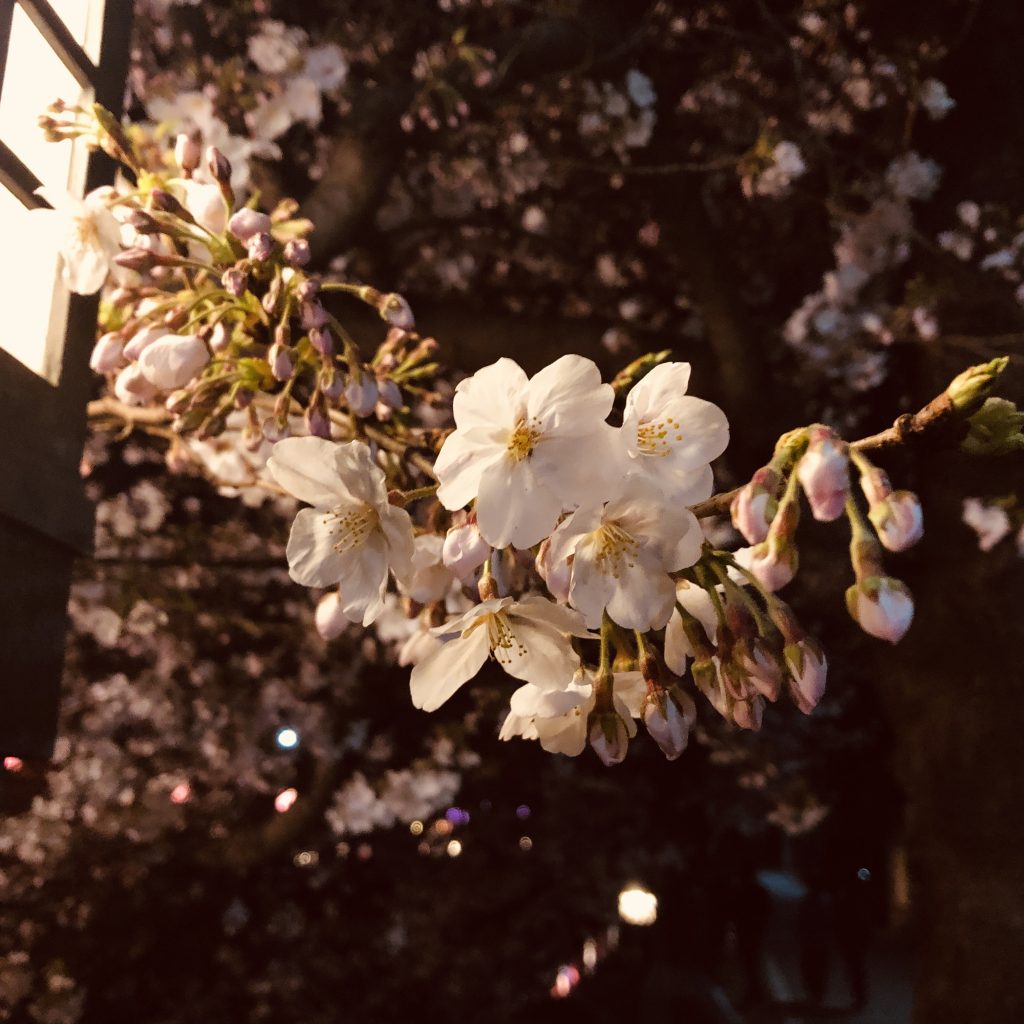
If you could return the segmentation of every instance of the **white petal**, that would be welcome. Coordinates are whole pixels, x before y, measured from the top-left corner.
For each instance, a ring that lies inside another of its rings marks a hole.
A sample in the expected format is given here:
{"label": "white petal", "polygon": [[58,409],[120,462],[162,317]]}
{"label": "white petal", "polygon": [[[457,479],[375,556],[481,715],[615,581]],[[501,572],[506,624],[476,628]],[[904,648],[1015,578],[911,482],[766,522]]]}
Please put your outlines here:
{"label": "white petal", "polygon": [[510,608],[510,613],[522,618],[531,618],[553,627],[564,633],[583,638],[593,638],[592,634],[588,631],[579,613],[537,595],[527,595]]}
{"label": "white petal", "polygon": [[609,618],[624,628],[644,631],[663,628],[669,620],[675,601],[675,585],[669,576],[656,564],[640,558],[634,565],[622,571],[607,606]]}
{"label": "white petal", "polygon": [[534,725],[543,749],[550,753],[557,753],[573,757],[578,756],[586,748],[589,707],[583,706],[560,718],[536,719]]}
{"label": "white petal", "polygon": [[627,397],[624,420],[635,416],[642,421],[650,413],[657,414],[667,403],[685,395],[689,382],[691,370],[690,364],[685,362],[668,362],[657,365],[632,388]]}
{"label": "white petal", "polygon": [[641,717],[643,703],[647,693],[647,686],[641,672],[621,672],[614,674],[613,685],[613,695],[623,703],[632,717],[637,718]]}
{"label": "white petal", "polygon": [[672,548],[664,553],[665,567],[670,571],[677,571],[695,564],[700,557],[705,538],[698,520],[688,509],[677,510],[675,515],[682,528],[681,535]]}
{"label": "white petal", "polygon": [[664,661],[669,670],[677,676],[681,676],[686,672],[687,657],[693,657],[694,653],[684,632],[681,615],[676,609],[672,614],[666,627],[664,642]]}
{"label": "white petal", "polygon": [[210,360],[210,354],[204,342],[196,336],[167,335],[154,341],[145,348],[138,359],[138,364],[144,376],[155,386],[165,390],[183,387],[195,378]]}
{"label": "white petal", "polygon": [[427,711],[435,710],[451,697],[462,685],[476,675],[487,660],[489,648],[486,630],[478,628],[467,636],[454,639],[442,645],[440,649],[422,661],[413,668],[410,678],[411,695],[414,706]]}
{"label": "white petal", "polygon": [[606,419],[614,401],[614,392],[610,385],[602,384],[600,371],[593,361],[578,355],[564,355],[537,373],[529,382],[527,396],[527,415],[539,419],[545,432],[554,432],[574,436],[592,431],[595,424]]}
{"label": "white petal", "polygon": [[274,445],[267,467],[276,482],[286,490],[300,500],[321,508],[333,508],[341,498],[348,498],[348,493],[339,478],[335,456],[336,444],[323,438],[311,437],[286,438]]}
{"label": "white petal", "polygon": [[337,584],[341,576],[343,562],[341,557],[334,549],[335,537],[322,512],[315,509],[304,509],[299,511],[292,526],[286,550],[291,578],[302,585],[312,587],[329,587]]}
{"label": "white petal", "polygon": [[453,402],[453,415],[460,431],[477,426],[496,427],[511,431],[524,409],[522,395],[527,383],[527,376],[518,364],[507,358],[502,358],[463,381],[457,386]]}
{"label": "white petal", "polygon": [[515,691],[510,698],[510,709],[514,714],[525,717],[553,718],[565,715],[586,701],[589,697],[592,689],[589,685],[581,688],[574,687],[566,690],[545,690],[528,683]]}
{"label": "white petal", "polygon": [[388,560],[385,540],[379,532],[374,532],[361,544],[342,553],[339,583],[340,602],[344,613],[355,621],[361,621],[364,626],[371,624],[383,609],[388,576]]}
{"label": "white petal", "polygon": [[512,676],[531,683],[544,690],[564,689],[569,685],[579,665],[579,658],[564,635],[554,628],[540,624],[535,620],[511,618],[513,634],[510,646],[494,649],[493,655],[501,667]]}
{"label": "white petal", "polygon": [[482,476],[477,501],[478,526],[482,535],[492,547],[503,548],[511,544],[519,548],[527,548],[541,541],[554,529],[562,508],[562,502],[549,488],[539,481],[529,458],[517,462],[506,458],[488,469]]}
{"label": "white petal", "polygon": [[467,431],[456,431],[445,440],[435,462],[435,469],[439,482],[437,496],[443,506],[452,511],[463,508],[477,497],[482,476],[489,468],[505,458],[507,446],[495,442],[492,437],[493,431],[477,428]]}
{"label": "white petal", "polygon": [[[412,563],[415,543],[411,519],[405,510],[389,505],[380,512],[380,525],[388,545],[388,561],[393,572],[397,579],[402,580],[408,579],[412,574]],[[440,551],[436,560],[440,561]],[[439,543],[441,538],[436,538]]]}

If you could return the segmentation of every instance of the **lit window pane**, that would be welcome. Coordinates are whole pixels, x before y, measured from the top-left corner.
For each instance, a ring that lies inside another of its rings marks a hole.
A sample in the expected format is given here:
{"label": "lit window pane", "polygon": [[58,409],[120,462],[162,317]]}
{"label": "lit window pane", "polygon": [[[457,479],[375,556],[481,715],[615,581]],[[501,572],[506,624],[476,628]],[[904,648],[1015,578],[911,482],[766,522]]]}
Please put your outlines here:
{"label": "lit window pane", "polygon": [[68,295],[63,287],[57,287],[58,256],[52,232],[44,229],[15,196],[0,185],[0,222],[4,227],[5,244],[0,247],[0,308],[5,312],[0,330],[0,346],[34,372],[56,384],[59,379],[62,326],[67,311]]}
{"label": "lit window pane", "polygon": [[103,0],[49,0],[50,6],[62,20],[93,62],[98,62],[101,37],[101,26],[104,4]]}
{"label": "lit window pane", "polygon": [[74,77],[50,48],[22,9],[16,5],[14,9],[7,62],[0,100],[0,137],[48,188],[67,190],[73,151],[71,145],[46,142],[37,124],[37,117],[58,97],[70,103],[79,103],[83,92]]}

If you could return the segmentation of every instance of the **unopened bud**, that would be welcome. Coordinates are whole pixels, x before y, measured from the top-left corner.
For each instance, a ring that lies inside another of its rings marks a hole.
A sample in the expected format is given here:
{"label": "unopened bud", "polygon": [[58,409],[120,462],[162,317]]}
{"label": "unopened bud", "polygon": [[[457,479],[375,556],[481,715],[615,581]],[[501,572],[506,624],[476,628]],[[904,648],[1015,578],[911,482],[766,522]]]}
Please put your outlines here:
{"label": "unopened bud", "polygon": [[336,589],[323,596],[318,603],[315,611],[314,620],[317,631],[324,640],[331,640],[339,636],[351,623],[341,609],[340,594]]}
{"label": "unopened bud", "polygon": [[191,135],[184,133],[179,133],[176,140],[174,153],[176,162],[186,176],[189,177],[199,167],[201,160],[201,150],[198,142]]}
{"label": "unopened bud", "polygon": [[310,343],[314,350],[323,356],[330,357],[333,353],[333,340],[330,331],[326,328],[312,328],[309,332],[309,337]]}
{"label": "unopened bud", "polygon": [[269,349],[267,356],[267,361],[270,366],[271,372],[275,379],[279,381],[288,381],[294,374],[295,364],[292,352],[284,345],[274,342]]}
{"label": "unopened bud", "polygon": [[377,380],[379,396],[379,402],[391,409],[396,411],[402,408],[403,402],[401,392],[397,384],[390,378],[382,377]]}
{"label": "unopened bud", "polygon": [[643,702],[642,719],[649,733],[668,760],[676,760],[687,747],[690,730],[696,719],[696,710],[692,700],[676,686],[672,693],[664,691],[649,693]]}
{"label": "unopened bud", "polygon": [[919,541],[923,535],[923,513],[920,501],[912,491],[901,490],[892,493],[885,499],[870,506],[868,516],[875,528],[876,533],[883,546],[892,552],[899,552],[907,549]]}
{"label": "unopened bud", "polygon": [[415,322],[412,311],[407,301],[400,295],[396,293],[390,293],[382,297],[378,306],[378,310],[382,318],[390,325],[404,331],[411,331],[415,329]]}
{"label": "unopened bud", "polygon": [[733,500],[730,511],[733,525],[747,541],[751,545],[759,544],[767,538],[770,525],[778,508],[777,493],[781,481],[778,473],[769,466],[759,469]]}
{"label": "unopened bud", "polygon": [[803,714],[809,715],[817,705],[825,693],[827,673],[827,660],[819,645],[809,637],[785,645],[784,658],[788,672],[787,688],[793,701]]}
{"label": "unopened bud", "polygon": [[796,472],[810,505],[813,517],[818,521],[829,522],[839,518],[843,513],[849,492],[849,470],[848,445],[826,427],[816,426],[809,429],[809,446],[799,461]]}
{"label": "unopened bud", "polygon": [[225,352],[230,345],[232,334],[231,330],[222,319],[217,322],[211,333],[209,341],[210,347],[213,352],[219,354]]}
{"label": "unopened bud", "polygon": [[93,371],[99,373],[108,373],[113,371],[121,364],[124,354],[124,345],[120,337],[113,333],[106,333],[97,340],[90,358],[90,366]]}
{"label": "unopened bud", "polygon": [[149,195],[149,201],[151,208],[159,212],[168,214],[178,218],[188,223],[194,223],[193,216],[176,197],[164,189],[154,188]]}
{"label": "unopened bud", "polygon": [[323,327],[329,323],[329,317],[321,303],[315,299],[311,301],[305,301],[300,304],[300,320],[304,329],[309,330],[318,327]]}
{"label": "unopened bud", "polygon": [[207,169],[217,183],[223,185],[230,183],[232,170],[230,162],[216,146],[209,146],[205,152]]}
{"label": "unopened bud", "polygon": [[621,763],[625,758],[628,751],[629,735],[625,722],[616,711],[601,712],[595,711],[591,713],[588,725],[589,742],[596,754],[607,767]]}
{"label": "unopened bud", "polygon": [[946,393],[956,410],[962,413],[970,413],[988,396],[1000,375],[1005,370],[1009,360],[1005,356],[994,359],[987,363],[970,367],[957,376],[946,389]]}
{"label": "unopened bud", "polygon": [[328,440],[332,438],[330,419],[319,403],[314,403],[309,406],[306,413],[306,425],[310,435]]}
{"label": "unopened bud", "polygon": [[737,563],[751,573],[764,590],[773,593],[788,584],[796,574],[799,563],[798,550],[794,544],[777,542],[770,539],[760,544],[738,550],[733,554]]}
{"label": "unopened bud", "polygon": [[304,267],[310,262],[310,249],[309,242],[305,239],[292,239],[286,243],[283,255],[286,262],[290,265],[296,267]]}
{"label": "unopened bud", "polygon": [[734,705],[732,711],[733,720],[738,727],[753,731],[759,731],[762,725],[765,703],[763,697],[755,696],[747,700],[737,701]]}
{"label": "unopened bud", "polygon": [[318,386],[327,401],[334,403],[343,395],[345,386],[344,379],[333,367],[322,370],[318,377]]}
{"label": "unopened bud", "polygon": [[300,302],[307,303],[315,299],[319,293],[321,284],[318,278],[314,277],[306,277],[295,287],[295,293]]}
{"label": "unopened bud", "polygon": [[860,486],[870,506],[885,500],[893,491],[888,475],[878,467],[870,466],[860,475]]}
{"label": "unopened bud", "polygon": [[236,267],[231,267],[224,272],[221,279],[221,283],[225,290],[231,295],[236,298],[241,297],[245,292],[247,288],[248,280],[247,274]]}
{"label": "unopened bud", "polygon": [[[227,224],[228,231],[243,243],[248,242],[255,234],[269,234],[271,223],[270,218],[266,215],[248,207],[243,207],[232,215]],[[252,257],[263,259],[267,257]]]}
{"label": "unopened bud", "polygon": [[137,209],[132,212],[128,219],[128,223],[138,234],[149,235],[162,233],[164,229],[149,213],[141,209]]}
{"label": "unopened bud", "polygon": [[848,610],[864,631],[873,636],[895,644],[905,635],[913,620],[914,606],[911,592],[903,582],[890,577],[876,576],[858,581],[846,591],[846,599]]}
{"label": "unopened bud", "polygon": [[345,399],[350,411],[356,416],[361,417],[369,416],[375,408],[378,398],[378,390],[376,380],[371,374],[363,373],[356,377],[350,377],[349,381],[344,390]]}
{"label": "unopened bud", "polygon": [[269,259],[273,249],[273,238],[268,232],[258,232],[250,236],[247,241],[247,251],[249,258],[257,262],[263,262]]}
{"label": "unopened bud", "polygon": [[154,269],[159,263],[157,256],[150,250],[137,246],[122,251],[113,257],[113,262],[118,266],[141,273],[146,273]]}

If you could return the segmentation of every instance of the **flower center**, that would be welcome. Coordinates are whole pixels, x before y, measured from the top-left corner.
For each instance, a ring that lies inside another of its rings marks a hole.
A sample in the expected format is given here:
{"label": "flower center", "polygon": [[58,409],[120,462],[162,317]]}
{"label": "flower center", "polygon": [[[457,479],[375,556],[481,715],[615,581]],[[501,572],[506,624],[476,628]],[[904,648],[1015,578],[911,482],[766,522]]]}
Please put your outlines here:
{"label": "flower center", "polygon": [[542,435],[536,420],[528,421],[522,417],[517,423],[508,440],[507,447],[508,454],[514,462],[520,462],[529,457],[540,440]]}
{"label": "flower center", "polygon": [[526,648],[514,632],[511,622],[507,615],[499,613],[488,616],[487,624],[489,644],[491,651],[491,655],[499,664],[506,665],[512,662],[514,653],[520,657],[527,653]]}
{"label": "flower center", "polygon": [[671,417],[665,419],[652,421],[640,424],[637,429],[637,447],[642,454],[662,457],[668,454],[671,449],[673,441],[678,442],[683,440],[679,421]]}
{"label": "flower center", "polygon": [[371,532],[379,526],[379,515],[376,510],[367,505],[340,507],[324,515],[324,522],[330,524],[329,531],[336,539],[333,545],[334,552],[342,553],[355,549],[363,544]]}
{"label": "flower center", "polygon": [[73,219],[74,231],[74,236],[77,243],[85,247],[95,244],[98,239],[98,229],[94,218],[90,216],[80,216]]}
{"label": "flower center", "polygon": [[639,551],[639,544],[630,534],[615,522],[603,523],[596,533],[596,542],[597,550],[595,561],[598,570],[603,574],[619,578],[624,566],[632,569]]}

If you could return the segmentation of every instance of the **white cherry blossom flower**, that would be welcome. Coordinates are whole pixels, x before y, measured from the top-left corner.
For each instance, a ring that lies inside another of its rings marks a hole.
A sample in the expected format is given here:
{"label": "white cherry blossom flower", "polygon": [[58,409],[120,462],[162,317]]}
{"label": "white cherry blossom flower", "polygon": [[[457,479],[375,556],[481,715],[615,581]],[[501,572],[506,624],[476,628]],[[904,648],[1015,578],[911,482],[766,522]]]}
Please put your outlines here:
{"label": "white cherry blossom flower", "polygon": [[415,538],[411,576],[403,585],[403,590],[414,600],[424,604],[442,600],[453,586],[454,574],[442,561],[443,538],[436,534],[424,534]]}
{"label": "white cherry blossom flower", "polygon": [[675,603],[676,585],[668,574],[694,564],[699,557],[704,536],[694,515],[683,507],[667,507],[661,492],[643,478],[630,477],[620,495],[605,505],[587,504],[568,517],[552,534],[548,562],[555,566],[573,557],[569,597],[570,604],[581,611],[591,629],[599,625],[604,611],[623,628],[645,630],[662,628],[668,621]]}
{"label": "white cherry blossom flower", "polygon": [[[592,676],[580,670],[566,688],[556,691],[545,690],[529,683],[512,693],[509,711],[498,737],[505,741],[517,737],[539,740],[545,751],[577,757],[587,745],[589,716],[596,703]],[[626,725],[628,736],[633,737],[637,731],[632,719],[640,717],[647,688],[640,672],[614,673],[613,682],[613,699],[615,710]]]}
{"label": "white cherry blossom flower", "polygon": [[729,434],[728,422],[723,412],[712,403],[685,394],[690,378],[690,364],[681,362],[659,364],[631,389],[627,397],[621,435],[629,461],[629,472],[641,475],[654,482],[670,498],[686,505],[691,505],[710,497],[713,485],[710,462],[722,454],[728,444]]}
{"label": "white cherry blossom flower", "polygon": [[546,690],[566,689],[580,664],[569,640],[569,636],[590,637],[580,617],[572,611],[540,597],[529,596],[517,601],[510,597],[488,599],[451,621],[435,629],[435,635],[459,634],[414,667],[410,681],[413,705],[428,711],[437,709],[481,669],[490,656],[509,674]]}
{"label": "white cherry blossom flower", "polygon": [[31,211],[32,224],[52,234],[54,247],[60,250],[62,265],[62,280],[68,289],[77,294],[94,294],[103,284],[112,267],[112,260],[120,250],[120,226],[108,207],[110,189],[96,189],[80,200],[68,194],[42,188],[37,191],[53,209],[42,208]]}
{"label": "white cherry blossom flower", "polygon": [[389,569],[401,580],[409,576],[413,551],[412,525],[407,512],[389,504],[384,474],[373,460],[369,447],[358,441],[339,444],[316,437],[287,438],[277,443],[266,466],[278,484],[298,499],[314,507],[298,511],[288,542],[287,556],[292,579],[307,587],[339,586],[340,610],[353,620],[369,626],[383,609]]}
{"label": "white cherry blossom flower", "polygon": [[494,547],[531,547],[550,533],[563,510],[606,498],[618,473],[613,459],[614,430],[604,422],[614,400],[611,386],[601,383],[599,370],[591,360],[567,354],[529,378],[512,359],[503,358],[458,384],[453,405],[456,429],[446,440],[434,465],[440,482],[438,498],[446,508],[457,511],[475,499],[480,534]]}

